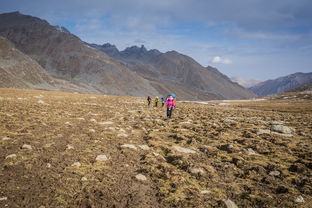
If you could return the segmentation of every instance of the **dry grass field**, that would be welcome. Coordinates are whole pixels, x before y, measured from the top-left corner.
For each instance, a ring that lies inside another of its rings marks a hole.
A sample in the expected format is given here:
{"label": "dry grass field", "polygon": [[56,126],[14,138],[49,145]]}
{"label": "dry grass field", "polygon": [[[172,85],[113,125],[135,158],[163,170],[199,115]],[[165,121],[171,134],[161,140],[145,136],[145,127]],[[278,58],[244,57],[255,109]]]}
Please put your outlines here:
{"label": "dry grass field", "polygon": [[312,101],[311,94],[300,93],[259,100],[223,102],[219,100],[216,105],[178,102],[172,120],[165,119],[165,108],[148,106],[143,98],[80,94],[29,90],[0,89],[0,207],[33,207],[37,208],[72,207],[116,207],[150,208],[165,207],[262,207],[312,207]]}

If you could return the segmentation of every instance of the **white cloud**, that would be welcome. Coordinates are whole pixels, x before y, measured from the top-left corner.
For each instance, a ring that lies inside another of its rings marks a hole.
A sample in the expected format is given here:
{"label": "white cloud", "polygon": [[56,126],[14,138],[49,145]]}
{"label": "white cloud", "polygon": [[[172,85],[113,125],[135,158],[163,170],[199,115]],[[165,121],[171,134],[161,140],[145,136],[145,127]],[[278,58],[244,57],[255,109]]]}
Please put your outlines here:
{"label": "white cloud", "polygon": [[230,64],[233,62],[229,59],[220,57],[221,56],[216,56],[212,58],[211,61],[212,63],[217,64]]}

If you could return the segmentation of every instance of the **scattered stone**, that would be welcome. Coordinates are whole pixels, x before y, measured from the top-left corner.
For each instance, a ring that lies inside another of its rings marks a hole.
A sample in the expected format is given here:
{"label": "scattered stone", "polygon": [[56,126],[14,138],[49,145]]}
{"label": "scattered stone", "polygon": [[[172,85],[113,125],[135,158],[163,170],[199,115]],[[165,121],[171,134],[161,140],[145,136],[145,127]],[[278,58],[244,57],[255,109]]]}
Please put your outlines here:
{"label": "scattered stone", "polygon": [[201,168],[191,168],[189,169],[190,173],[197,175],[200,174],[201,175],[206,173],[206,171]]}
{"label": "scattered stone", "polygon": [[306,201],[304,199],[301,195],[297,197],[294,201],[296,203],[303,203]]}
{"label": "scattered stone", "polygon": [[208,190],[203,190],[199,193],[204,194],[210,194],[212,192]]}
{"label": "scattered stone", "polygon": [[35,98],[43,98],[44,96],[40,94],[41,95],[33,96]]}
{"label": "scattered stone", "polygon": [[0,197],[0,201],[4,201],[8,199],[7,197]]}
{"label": "scattered stone", "polygon": [[79,162],[75,162],[70,166],[79,167],[81,166],[81,163]]}
{"label": "scattered stone", "polygon": [[294,135],[290,134],[287,134],[275,132],[272,132],[272,134],[273,134],[285,137],[291,137]]}
{"label": "scattered stone", "polygon": [[139,174],[135,176],[136,179],[140,181],[146,181],[147,180],[146,176],[142,175],[143,174]]}
{"label": "scattered stone", "polygon": [[89,132],[95,133],[96,131],[93,129],[89,129]]}
{"label": "scattered stone", "polygon": [[22,149],[25,149],[32,150],[32,149],[31,145],[24,144],[22,147]]}
{"label": "scattered stone", "polygon": [[113,131],[117,130],[116,129],[115,127],[109,127],[106,129]]}
{"label": "scattered stone", "polygon": [[257,130],[257,135],[265,134],[269,134],[272,132],[270,130],[266,130],[261,129]]}
{"label": "scattered stone", "polygon": [[143,150],[150,150],[150,147],[147,145],[137,145]]}
{"label": "scattered stone", "polygon": [[97,122],[96,119],[90,119],[91,122]]}
{"label": "scattered stone", "polygon": [[38,100],[37,103],[40,104],[44,104],[46,103],[42,100]]}
{"label": "scattered stone", "polygon": [[247,150],[247,154],[250,155],[255,155],[256,153],[252,148],[248,148]]}
{"label": "scattered stone", "polygon": [[114,122],[108,121],[104,122],[100,122],[97,124],[104,125],[109,125],[114,124]]}
{"label": "scattered stone", "polygon": [[16,158],[18,156],[15,154],[11,154],[5,157],[7,158],[4,159]]}
{"label": "scattered stone", "polygon": [[272,125],[271,129],[272,131],[284,134],[290,134],[292,133],[292,129],[286,126],[280,125]]}
{"label": "scattered stone", "polygon": [[65,125],[71,125],[71,123],[69,122],[65,122]]}
{"label": "scattered stone", "polygon": [[237,124],[237,121],[236,121],[229,119],[224,119],[223,122],[226,123],[233,124]]}
{"label": "scattered stone", "polygon": [[278,171],[271,171],[269,174],[269,175],[274,176],[279,176],[280,174],[280,172]]}
{"label": "scattered stone", "polygon": [[280,125],[284,124],[284,121],[271,121],[267,123],[270,125]]}
{"label": "scattered stone", "polygon": [[173,148],[177,151],[183,153],[185,153],[190,154],[188,153],[192,154],[196,153],[196,151],[189,149],[178,146],[173,146]]}
{"label": "scattered stone", "polygon": [[74,146],[68,144],[66,149],[68,150],[73,149],[74,149]]}
{"label": "scattered stone", "polygon": [[123,148],[128,148],[132,149],[137,150],[137,147],[135,145],[129,144],[124,144],[120,146]]}
{"label": "scattered stone", "polygon": [[102,155],[98,155],[96,158],[96,161],[104,161],[108,160],[107,156],[103,154]]}
{"label": "scattered stone", "polygon": [[2,138],[2,141],[12,140],[11,139],[10,137],[6,137],[6,136]]}
{"label": "scattered stone", "polygon": [[119,132],[125,133],[127,131],[125,130],[121,128],[120,127]]}
{"label": "scattered stone", "polygon": [[225,204],[227,208],[238,208],[236,204],[232,201],[229,199],[226,199],[222,200]]}
{"label": "scattered stone", "polygon": [[85,177],[82,177],[81,180],[82,181],[86,181],[89,180]]}
{"label": "scattered stone", "polygon": [[128,137],[128,135],[123,133],[116,135],[119,137]]}
{"label": "scattered stone", "polygon": [[53,166],[49,163],[47,163],[47,168],[51,168]]}

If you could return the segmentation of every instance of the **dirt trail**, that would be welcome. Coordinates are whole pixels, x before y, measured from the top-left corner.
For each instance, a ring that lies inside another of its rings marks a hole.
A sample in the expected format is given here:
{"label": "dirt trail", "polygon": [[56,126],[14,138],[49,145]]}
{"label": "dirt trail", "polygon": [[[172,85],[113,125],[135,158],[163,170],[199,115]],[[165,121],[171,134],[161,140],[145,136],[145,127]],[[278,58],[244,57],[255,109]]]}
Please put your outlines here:
{"label": "dirt trail", "polygon": [[[0,89],[0,207],[6,207],[166,207],[226,207],[224,200],[229,199],[239,207],[308,207],[312,202],[312,184],[311,180],[312,158],[312,128],[311,113],[303,112],[263,112],[189,103],[179,103],[173,114],[173,119],[165,120],[165,108],[146,107],[145,99],[139,98],[96,95],[83,95],[52,92]],[[276,132],[272,130],[274,125],[290,127],[290,133]],[[103,161],[96,160],[102,154]],[[297,201],[302,198],[304,202]]]}

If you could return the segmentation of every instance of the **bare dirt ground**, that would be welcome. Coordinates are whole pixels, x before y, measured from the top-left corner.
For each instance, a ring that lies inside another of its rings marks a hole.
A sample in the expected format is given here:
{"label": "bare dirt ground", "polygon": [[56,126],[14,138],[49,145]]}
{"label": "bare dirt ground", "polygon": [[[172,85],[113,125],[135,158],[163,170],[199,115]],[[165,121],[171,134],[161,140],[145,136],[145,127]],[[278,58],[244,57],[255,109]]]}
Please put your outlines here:
{"label": "bare dirt ground", "polygon": [[0,89],[0,207],[35,207],[39,208],[64,207],[202,207],[312,207],[312,94],[286,95],[282,97],[275,97],[270,100],[218,102],[214,105],[187,103],[178,103],[171,120],[165,120],[165,108],[147,107],[144,98],[73,94],[67,93],[9,89]]}

